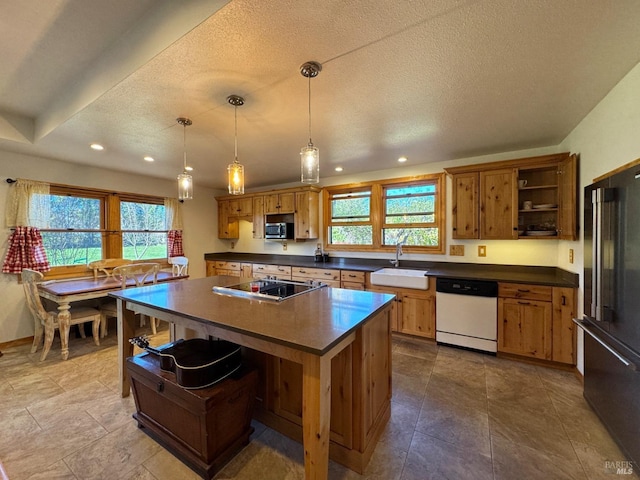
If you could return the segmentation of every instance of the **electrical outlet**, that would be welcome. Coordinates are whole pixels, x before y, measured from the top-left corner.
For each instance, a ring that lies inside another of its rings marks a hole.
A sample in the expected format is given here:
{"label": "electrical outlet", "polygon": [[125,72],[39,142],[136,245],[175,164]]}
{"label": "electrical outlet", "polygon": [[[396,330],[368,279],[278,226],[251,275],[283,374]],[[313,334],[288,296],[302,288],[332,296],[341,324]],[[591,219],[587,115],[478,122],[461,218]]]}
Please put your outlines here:
{"label": "electrical outlet", "polygon": [[478,248],[478,256],[481,257],[486,257],[486,246],[484,245],[479,245]]}
{"label": "electrical outlet", "polygon": [[453,256],[464,256],[464,245],[450,245],[450,255]]}
{"label": "electrical outlet", "polygon": [[231,249],[234,249],[235,245],[235,242],[232,241],[230,245],[231,245]]}
{"label": "electrical outlet", "polygon": [[287,242],[283,242],[282,247],[283,245],[283,251],[287,251]]}
{"label": "electrical outlet", "polygon": [[322,246],[321,243],[317,243],[317,249],[321,249]]}
{"label": "electrical outlet", "polygon": [[573,264],[574,262],[574,251],[573,249],[569,249],[569,263]]}

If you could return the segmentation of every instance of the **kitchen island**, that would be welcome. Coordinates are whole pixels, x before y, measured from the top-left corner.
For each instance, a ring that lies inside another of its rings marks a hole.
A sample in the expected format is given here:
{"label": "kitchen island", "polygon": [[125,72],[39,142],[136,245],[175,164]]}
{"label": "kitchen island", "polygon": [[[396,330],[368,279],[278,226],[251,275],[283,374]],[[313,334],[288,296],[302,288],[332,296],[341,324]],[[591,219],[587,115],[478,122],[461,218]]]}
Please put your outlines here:
{"label": "kitchen island", "polygon": [[[239,282],[237,277],[215,276],[114,292],[110,294],[118,300],[118,346],[121,396],[129,396],[130,386],[126,371],[126,357],[133,355],[133,346],[128,343],[135,330],[135,313],[152,316],[209,335],[236,343],[273,358],[279,358],[301,367],[301,437],[304,448],[305,477],[309,479],[327,478],[330,443],[332,384],[332,359],[347,350],[348,365],[341,361],[341,376],[350,385],[349,402],[352,406],[350,432],[345,432],[350,442],[330,450],[339,452],[337,460],[358,471],[362,471],[390,414],[391,382],[391,333],[389,319],[394,295],[332,288],[322,288],[279,302],[241,298],[212,292],[213,286],[228,286]],[[280,426],[285,434],[296,436],[295,430]]]}

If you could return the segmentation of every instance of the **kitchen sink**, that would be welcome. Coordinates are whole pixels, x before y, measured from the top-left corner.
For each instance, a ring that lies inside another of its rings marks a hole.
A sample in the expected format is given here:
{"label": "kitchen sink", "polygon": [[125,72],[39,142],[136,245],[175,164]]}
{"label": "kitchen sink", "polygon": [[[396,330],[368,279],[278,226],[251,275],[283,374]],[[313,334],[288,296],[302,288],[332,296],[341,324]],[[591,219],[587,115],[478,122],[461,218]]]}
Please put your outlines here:
{"label": "kitchen sink", "polygon": [[429,288],[429,277],[426,275],[428,270],[420,270],[393,268],[383,268],[370,274],[370,282],[375,285],[426,290]]}

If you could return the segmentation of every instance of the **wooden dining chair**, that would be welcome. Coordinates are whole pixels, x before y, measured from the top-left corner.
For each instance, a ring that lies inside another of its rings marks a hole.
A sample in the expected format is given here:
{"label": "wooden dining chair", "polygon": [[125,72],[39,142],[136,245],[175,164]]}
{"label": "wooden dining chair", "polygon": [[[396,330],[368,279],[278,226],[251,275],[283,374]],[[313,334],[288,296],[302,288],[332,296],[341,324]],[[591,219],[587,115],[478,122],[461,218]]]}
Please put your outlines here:
{"label": "wooden dining chair", "polygon": [[[138,263],[134,264],[126,265],[114,268],[112,272],[113,277],[121,280],[122,289],[127,289],[127,280],[133,279],[135,283],[135,286],[139,287],[149,283],[153,284],[157,284],[157,276],[160,269],[160,264],[156,263]],[[151,329],[153,334],[157,334],[157,319],[149,316]],[[141,316],[140,326],[144,326],[144,316]]]}
{"label": "wooden dining chair", "polygon": [[133,264],[132,260],[125,259],[121,258],[110,258],[108,259],[103,259],[91,262],[88,264],[88,268],[92,269],[94,278],[96,280],[101,272],[108,277],[112,275],[112,270],[119,266]]}
{"label": "wooden dining chair", "polygon": [[[21,274],[23,286],[25,293],[27,304],[33,318],[35,327],[33,344],[31,349],[31,353],[35,353],[42,340],[44,332],[44,344],[40,359],[41,362],[45,360],[52,345],[55,329],[59,329],[58,316],[58,312],[47,312],[43,305],[38,290],[37,284],[42,281],[43,277],[42,273],[28,269],[23,269]],[[84,323],[91,321],[94,341],[96,346],[100,346],[99,337],[99,330],[101,319],[101,312],[95,308],[83,307],[69,309],[70,317],[70,326],[78,325],[83,335]],[[68,331],[67,338],[61,340],[62,345],[68,344]]]}
{"label": "wooden dining chair", "polygon": [[175,257],[171,257],[167,260],[172,266],[172,275],[174,276],[187,275],[189,261],[187,257],[183,256],[179,256]]}

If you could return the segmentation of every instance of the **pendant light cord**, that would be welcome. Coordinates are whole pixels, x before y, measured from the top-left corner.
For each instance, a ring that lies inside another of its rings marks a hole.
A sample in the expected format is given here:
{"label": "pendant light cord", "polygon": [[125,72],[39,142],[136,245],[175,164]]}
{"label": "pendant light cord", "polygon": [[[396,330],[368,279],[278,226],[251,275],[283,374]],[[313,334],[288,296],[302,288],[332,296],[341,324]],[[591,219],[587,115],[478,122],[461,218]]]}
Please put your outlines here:
{"label": "pendant light cord", "polygon": [[308,78],[308,94],[309,92],[308,101],[308,107],[309,127],[309,142],[310,146],[312,144],[311,133],[311,75],[309,75]]}
{"label": "pendant light cord", "polygon": [[187,170],[187,162],[186,143],[186,123],[187,122],[183,123],[183,148],[184,168],[185,173]]}
{"label": "pendant light cord", "polygon": [[235,131],[234,142],[234,163],[238,163],[237,141],[237,105],[235,105],[234,108]]}

